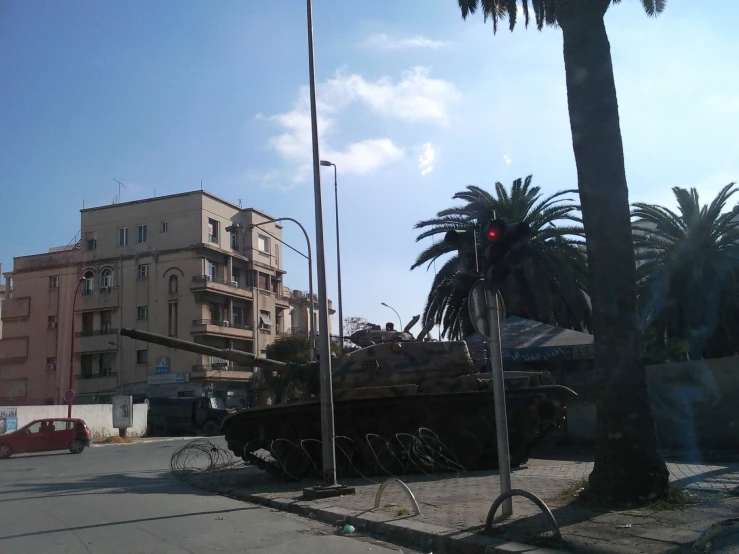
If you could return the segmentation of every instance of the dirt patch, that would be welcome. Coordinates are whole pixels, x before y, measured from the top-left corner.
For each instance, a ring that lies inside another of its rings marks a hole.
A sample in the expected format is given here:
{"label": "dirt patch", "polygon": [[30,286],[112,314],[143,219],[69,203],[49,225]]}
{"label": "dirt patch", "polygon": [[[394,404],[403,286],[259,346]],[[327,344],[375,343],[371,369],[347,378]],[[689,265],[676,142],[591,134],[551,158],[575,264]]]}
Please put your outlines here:
{"label": "dirt patch", "polygon": [[106,438],[102,440],[96,441],[99,444],[128,444],[132,443],[132,439],[116,436],[112,436]]}

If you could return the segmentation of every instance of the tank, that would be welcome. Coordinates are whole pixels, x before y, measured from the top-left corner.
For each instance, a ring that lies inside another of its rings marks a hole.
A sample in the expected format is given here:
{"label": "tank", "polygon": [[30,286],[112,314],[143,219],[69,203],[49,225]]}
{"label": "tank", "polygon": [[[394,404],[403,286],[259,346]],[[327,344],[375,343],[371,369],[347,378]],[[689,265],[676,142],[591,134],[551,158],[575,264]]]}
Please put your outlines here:
{"label": "tank", "polygon": [[[408,332],[415,319],[402,332],[373,326],[354,333],[350,339],[360,348],[332,360],[332,373],[337,474],[342,476],[417,473],[440,467],[471,470],[497,468],[497,447],[491,373],[478,373],[465,341],[435,341],[425,339],[430,327],[423,329],[416,339]],[[279,362],[234,349],[222,349],[133,329],[121,329],[119,334],[129,338],[229,360],[275,373],[301,383],[305,398],[292,402],[238,410],[224,418],[221,429],[230,450],[236,455],[281,478],[301,480],[315,471],[321,474],[321,436],[319,360],[300,364]],[[516,467],[526,462],[532,447],[565,419],[566,403],[577,395],[571,389],[554,383],[549,372],[504,371],[511,466]],[[436,445],[429,456],[417,454],[419,443]],[[424,468],[419,459],[427,459],[429,467]]]}

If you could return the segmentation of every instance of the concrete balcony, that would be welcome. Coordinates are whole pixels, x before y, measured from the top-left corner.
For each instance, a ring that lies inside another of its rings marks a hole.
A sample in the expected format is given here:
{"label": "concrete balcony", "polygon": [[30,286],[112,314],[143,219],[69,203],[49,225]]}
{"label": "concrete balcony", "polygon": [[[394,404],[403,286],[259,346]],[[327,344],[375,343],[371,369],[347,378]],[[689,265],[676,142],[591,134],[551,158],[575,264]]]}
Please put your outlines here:
{"label": "concrete balcony", "polygon": [[4,301],[2,307],[2,320],[4,321],[20,319],[27,319],[30,315],[30,304],[31,298],[27,296],[25,297],[11,298]]}
{"label": "concrete balcony", "polygon": [[99,392],[107,392],[116,390],[118,386],[118,378],[116,372],[103,376],[99,376],[98,374],[94,374],[91,376],[84,377],[79,374],[75,375],[75,385],[77,394],[89,394]]}
{"label": "concrete balcony", "polygon": [[118,287],[102,287],[88,290],[84,289],[80,290],[76,308],[78,310],[105,309],[119,307],[119,301]]}
{"label": "concrete balcony", "polygon": [[201,275],[192,277],[190,289],[193,292],[199,292],[206,291],[218,293],[238,298],[252,300],[253,296],[252,287],[247,287],[235,281],[229,281],[213,278],[207,275]]}
{"label": "concrete balcony", "polygon": [[108,329],[76,333],[77,343],[75,346],[75,354],[94,352],[117,351],[117,329],[108,328]]}
{"label": "concrete balcony", "polygon": [[217,321],[205,319],[193,320],[191,332],[192,335],[210,335],[228,338],[245,340],[253,339],[254,334],[251,326],[245,325],[233,324],[228,321]]}

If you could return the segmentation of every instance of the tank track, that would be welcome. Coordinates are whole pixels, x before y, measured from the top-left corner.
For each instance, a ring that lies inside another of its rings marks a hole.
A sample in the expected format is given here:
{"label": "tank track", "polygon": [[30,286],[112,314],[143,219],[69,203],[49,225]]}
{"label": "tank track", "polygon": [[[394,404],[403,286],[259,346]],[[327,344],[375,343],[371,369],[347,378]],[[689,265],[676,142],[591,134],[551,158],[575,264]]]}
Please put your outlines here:
{"label": "tank track", "polygon": [[[441,440],[440,450],[446,449],[448,455],[441,455],[441,472],[452,468],[476,470],[497,468],[493,392],[486,390],[474,392],[420,395],[409,397],[382,398],[335,402],[334,409],[337,472],[343,476],[388,474],[393,475],[439,471],[432,463],[427,469],[407,458],[408,451],[403,445],[423,427]],[[312,399],[307,401],[243,410],[227,417],[222,426],[229,447],[234,453],[275,477],[284,480],[300,480],[315,472],[320,475],[320,402]],[[548,385],[507,391],[507,412],[511,466],[516,467],[526,462],[531,448],[563,419],[566,400],[575,393],[563,386]],[[543,419],[537,409],[542,400],[554,402],[557,407],[557,417]],[[380,446],[369,455],[366,443],[371,445],[373,441]],[[272,460],[258,454],[259,449],[269,451]]]}

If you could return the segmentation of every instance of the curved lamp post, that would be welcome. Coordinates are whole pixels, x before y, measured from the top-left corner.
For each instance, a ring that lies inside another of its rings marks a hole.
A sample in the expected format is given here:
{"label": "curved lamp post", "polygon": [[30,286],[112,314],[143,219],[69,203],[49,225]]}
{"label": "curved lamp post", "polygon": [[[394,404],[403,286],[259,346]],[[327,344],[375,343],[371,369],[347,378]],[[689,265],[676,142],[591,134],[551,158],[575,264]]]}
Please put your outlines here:
{"label": "curved lamp post", "polygon": [[386,307],[390,309],[395,312],[396,316],[398,317],[400,326],[399,330],[402,330],[403,328],[401,319],[397,311],[393,308],[384,302],[381,303],[381,304]]}
{"label": "curved lamp post", "polygon": [[341,273],[340,248],[339,216],[338,199],[337,172],[336,165],[329,161],[321,160],[320,165],[328,167],[333,167],[334,171],[335,199],[336,238],[337,246],[337,262],[338,292],[339,330],[340,340],[339,344],[340,348],[340,353],[343,354],[344,339],[343,328],[343,311],[342,296]]}

